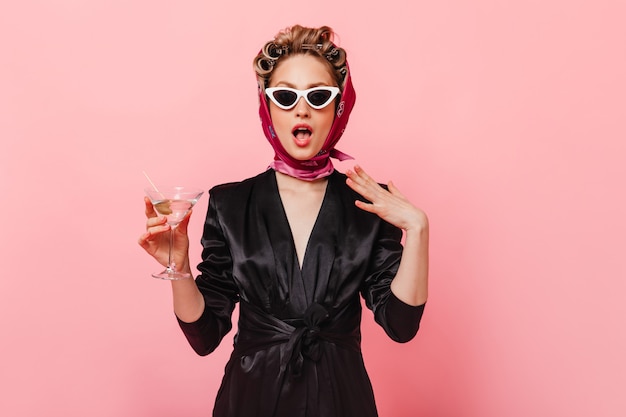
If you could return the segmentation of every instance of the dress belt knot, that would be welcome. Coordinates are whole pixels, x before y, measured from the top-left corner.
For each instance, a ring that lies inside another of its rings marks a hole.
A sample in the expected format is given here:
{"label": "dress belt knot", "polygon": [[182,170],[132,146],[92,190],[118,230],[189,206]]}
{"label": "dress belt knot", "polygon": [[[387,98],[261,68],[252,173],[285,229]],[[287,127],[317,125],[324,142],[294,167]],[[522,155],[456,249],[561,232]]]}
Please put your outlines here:
{"label": "dress belt knot", "polygon": [[330,317],[328,312],[321,304],[313,303],[307,309],[303,317],[303,326],[295,328],[286,344],[285,353],[281,361],[280,371],[282,373],[288,370],[292,376],[298,377],[301,373],[305,357],[314,361],[318,361],[321,356],[322,352],[319,341],[326,338],[326,334],[322,331],[320,327]]}

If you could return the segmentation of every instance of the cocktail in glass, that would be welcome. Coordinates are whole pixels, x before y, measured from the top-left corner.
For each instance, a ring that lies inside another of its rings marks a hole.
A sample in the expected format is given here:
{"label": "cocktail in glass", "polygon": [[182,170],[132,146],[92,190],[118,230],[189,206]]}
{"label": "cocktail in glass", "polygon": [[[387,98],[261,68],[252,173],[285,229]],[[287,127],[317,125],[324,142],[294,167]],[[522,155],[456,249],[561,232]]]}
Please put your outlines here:
{"label": "cocktail in glass", "polygon": [[170,226],[170,235],[168,259],[168,263],[166,269],[159,273],[152,274],[152,277],[169,280],[176,280],[192,278],[190,273],[181,272],[176,270],[176,265],[172,258],[173,240],[175,229],[185,217],[191,208],[193,207],[203,194],[202,190],[195,188],[179,186],[172,186],[168,187],[159,187],[158,190],[148,188],[145,190],[146,194],[150,199],[155,210],[160,214],[167,217],[167,222]]}

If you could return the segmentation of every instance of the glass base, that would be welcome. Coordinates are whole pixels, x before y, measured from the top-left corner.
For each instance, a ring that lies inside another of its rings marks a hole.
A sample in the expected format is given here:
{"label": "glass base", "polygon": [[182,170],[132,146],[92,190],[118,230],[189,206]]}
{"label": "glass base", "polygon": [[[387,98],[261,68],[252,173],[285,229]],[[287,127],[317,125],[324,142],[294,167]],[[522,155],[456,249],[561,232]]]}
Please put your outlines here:
{"label": "glass base", "polygon": [[170,268],[166,268],[165,270],[160,273],[156,273],[152,274],[152,277],[165,280],[176,280],[191,279],[192,277],[191,273],[186,273],[178,272]]}

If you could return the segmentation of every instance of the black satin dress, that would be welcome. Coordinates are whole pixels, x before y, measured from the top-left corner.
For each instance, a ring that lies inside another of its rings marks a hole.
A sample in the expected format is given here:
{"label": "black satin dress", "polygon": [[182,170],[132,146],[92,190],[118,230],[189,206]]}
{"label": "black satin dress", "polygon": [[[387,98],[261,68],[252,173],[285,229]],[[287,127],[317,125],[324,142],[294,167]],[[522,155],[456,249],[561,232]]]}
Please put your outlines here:
{"label": "black satin dress", "polygon": [[377,321],[394,341],[405,342],[413,338],[418,329],[424,306],[412,307],[398,300],[390,291],[390,284],[397,270],[402,252],[401,231],[373,215],[356,208],[353,201],[360,197],[345,184],[345,175],[335,171],[329,178],[327,189],[300,268],[287,218],[279,194],[274,170],[270,170],[242,182],[220,185],[211,190],[208,210],[202,239],[203,249],[197,284],[205,299],[206,307],[200,319],[193,323],[178,322],[190,344],[199,355],[206,355],[213,351],[232,327],[231,316],[236,303],[240,303],[239,322],[233,350],[217,397],[213,415],[217,417],[375,417],[377,413],[371,384],[363,363],[360,347],[361,294]]}

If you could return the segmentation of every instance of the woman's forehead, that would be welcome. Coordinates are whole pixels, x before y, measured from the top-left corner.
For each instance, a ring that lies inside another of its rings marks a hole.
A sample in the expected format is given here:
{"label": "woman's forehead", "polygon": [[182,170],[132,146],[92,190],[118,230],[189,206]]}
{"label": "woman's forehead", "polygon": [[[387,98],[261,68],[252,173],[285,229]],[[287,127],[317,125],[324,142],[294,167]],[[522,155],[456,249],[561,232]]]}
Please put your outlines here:
{"label": "woman's forehead", "polygon": [[295,55],[284,58],[275,68],[271,76],[271,86],[283,85],[295,88],[308,88],[320,85],[334,85],[335,83],[333,75],[327,65],[322,62],[321,59],[310,55]]}

